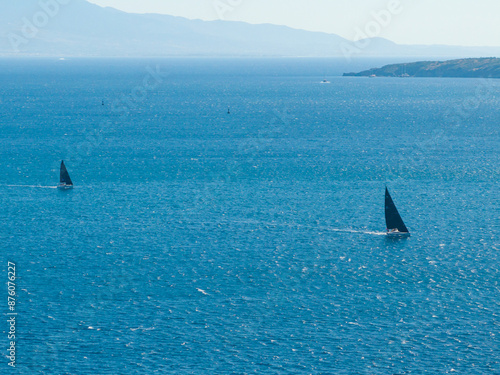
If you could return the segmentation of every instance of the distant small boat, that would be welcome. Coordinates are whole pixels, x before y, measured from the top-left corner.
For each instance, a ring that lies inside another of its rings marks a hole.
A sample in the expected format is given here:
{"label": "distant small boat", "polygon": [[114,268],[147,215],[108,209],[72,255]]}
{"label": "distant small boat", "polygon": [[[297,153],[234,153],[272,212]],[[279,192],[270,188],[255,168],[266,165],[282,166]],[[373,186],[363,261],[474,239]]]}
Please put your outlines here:
{"label": "distant small boat", "polygon": [[64,190],[73,188],[73,184],[68,172],[64,163],[64,161],[61,161],[60,172],[60,182],[58,186],[58,188]]}
{"label": "distant small boat", "polygon": [[386,186],[385,195],[385,214],[387,231],[387,235],[393,237],[406,237],[411,236],[399,213]]}
{"label": "distant small boat", "polygon": [[325,78],[324,80],[320,82],[323,84],[330,84],[331,82],[326,79]]}

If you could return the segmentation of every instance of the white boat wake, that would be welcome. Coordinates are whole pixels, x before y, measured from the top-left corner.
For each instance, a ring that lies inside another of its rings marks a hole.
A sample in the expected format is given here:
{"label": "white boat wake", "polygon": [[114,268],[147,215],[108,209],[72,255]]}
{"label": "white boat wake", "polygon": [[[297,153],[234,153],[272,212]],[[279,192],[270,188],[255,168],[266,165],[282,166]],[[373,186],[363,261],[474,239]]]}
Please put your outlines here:
{"label": "white boat wake", "polygon": [[336,232],[350,233],[363,234],[374,235],[381,236],[385,236],[386,234],[386,232],[378,232],[362,230],[341,229],[340,229],[329,228],[327,229]]}
{"label": "white boat wake", "polygon": [[296,224],[283,224],[271,223],[267,223],[265,224],[269,226],[273,225],[277,226],[281,225],[288,226],[292,226],[300,228],[316,229],[320,230],[337,232],[342,233],[364,234],[371,235],[384,236],[388,233],[384,232],[378,232],[366,230],[358,230],[345,228],[345,229],[327,227],[325,226],[316,226]]}
{"label": "white boat wake", "polygon": [[32,185],[5,185],[3,186],[10,187],[18,187],[35,188],[52,189],[57,189],[57,186],[50,186]]}
{"label": "white boat wake", "polygon": [[282,226],[300,228],[315,229],[323,231],[329,231],[343,233],[363,234],[370,235],[382,236],[386,236],[388,234],[385,232],[381,232],[365,230],[358,230],[346,228],[342,229],[338,228],[333,228],[325,226],[319,226],[298,224],[292,223],[294,224],[286,223],[267,222],[249,221],[235,221],[236,223],[245,224],[252,224],[254,225],[259,224],[263,226],[272,227],[278,227]]}

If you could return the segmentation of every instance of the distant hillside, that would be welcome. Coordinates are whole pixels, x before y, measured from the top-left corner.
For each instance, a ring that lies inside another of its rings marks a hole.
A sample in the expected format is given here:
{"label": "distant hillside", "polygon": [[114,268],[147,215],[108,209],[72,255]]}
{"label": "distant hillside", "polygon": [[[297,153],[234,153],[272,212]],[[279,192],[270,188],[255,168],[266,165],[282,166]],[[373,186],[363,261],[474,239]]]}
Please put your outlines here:
{"label": "distant hillside", "polygon": [[288,27],[268,24],[255,25],[241,22],[191,20],[179,17],[155,14],[135,14],[123,12],[112,8],[104,8],[83,0],[59,1],[23,0],[0,0],[0,56],[95,57],[301,57],[341,57],[349,61],[353,58],[366,57],[404,57],[407,62],[410,57],[445,59],[459,57],[500,55],[500,47],[417,46],[409,45],[399,45],[383,38],[375,38],[352,42],[334,34],[299,30]]}
{"label": "distant hillside", "polygon": [[104,8],[83,0],[72,0],[47,11],[40,5],[46,3],[38,0],[0,0],[0,56],[113,57],[161,57],[194,56],[214,57],[265,56],[338,56],[340,52],[339,45],[348,41],[337,35],[299,30],[287,27],[267,24],[261,25],[253,25],[241,22],[192,20],[167,15],[126,13],[112,8]]}
{"label": "distant hillside", "polygon": [[468,78],[500,78],[500,58],[469,58],[465,59],[442,61],[425,61],[412,63],[408,63],[387,65],[381,68],[375,68],[358,73],[345,73],[344,76],[363,76],[392,77],[445,77]]}

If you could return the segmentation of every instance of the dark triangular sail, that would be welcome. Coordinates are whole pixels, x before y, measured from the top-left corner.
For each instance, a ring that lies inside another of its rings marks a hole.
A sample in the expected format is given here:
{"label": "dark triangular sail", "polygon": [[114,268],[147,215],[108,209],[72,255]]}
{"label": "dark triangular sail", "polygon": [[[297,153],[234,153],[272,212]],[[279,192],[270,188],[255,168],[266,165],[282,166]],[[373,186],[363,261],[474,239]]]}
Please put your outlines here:
{"label": "dark triangular sail", "polygon": [[396,229],[402,233],[409,233],[409,232],[402,219],[393,201],[386,186],[385,197],[385,210],[386,224],[388,231]]}
{"label": "dark triangular sail", "polygon": [[64,161],[61,162],[60,173],[60,184],[63,185],[72,186],[73,184],[68,172],[64,163]]}

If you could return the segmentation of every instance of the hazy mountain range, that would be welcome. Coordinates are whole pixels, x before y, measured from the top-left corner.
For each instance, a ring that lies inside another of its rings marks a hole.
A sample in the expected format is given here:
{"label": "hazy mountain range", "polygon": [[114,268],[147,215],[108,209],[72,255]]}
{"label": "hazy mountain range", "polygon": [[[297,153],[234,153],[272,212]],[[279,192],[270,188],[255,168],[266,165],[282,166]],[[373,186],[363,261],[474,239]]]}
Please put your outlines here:
{"label": "hazy mountain range", "polygon": [[382,57],[475,57],[500,56],[500,48],[484,47],[421,46],[398,45],[382,38],[367,39],[356,44],[334,34],[304,31],[276,25],[253,25],[240,22],[190,20],[178,17],[154,14],[132,14],[109,8],[103,8],[83,0],[0,0],[0,56],[113,57],[159,57],[182,56],[239,57],[248,56],[257,57],[266,56],[323,57],[361,57],[365,56]]}

